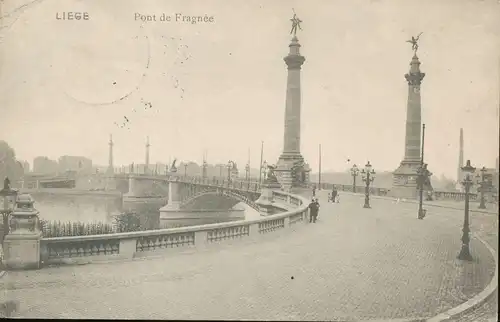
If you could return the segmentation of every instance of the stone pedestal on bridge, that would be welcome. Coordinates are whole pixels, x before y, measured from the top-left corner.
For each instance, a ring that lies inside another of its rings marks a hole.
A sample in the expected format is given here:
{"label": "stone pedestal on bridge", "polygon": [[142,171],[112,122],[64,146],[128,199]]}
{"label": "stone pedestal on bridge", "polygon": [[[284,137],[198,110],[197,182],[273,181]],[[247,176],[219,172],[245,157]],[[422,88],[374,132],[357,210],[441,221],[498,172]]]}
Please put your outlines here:
{"label": "stone pedestal on bridge", "polygon": [[[180,184],[177,180],[180,178],[176,176],[172,176],[171,179],[173,179],[169,182],[168,197],[167,205],[159,209],[160,213],[160,219],[162,219],[162,214],[164,214],[168,212],[176,212],[180,210],[181,199],[180,190]],[[169,217],[164,215],[163,217],[168,218],[166,217]]]}
{"label": "stone pedestal on bridge", "polygon": [[4,262],[5,266],[11,269],[22,269],[39,268],[40,262],[40,243],[42,234],[39,229],[38,216],[39,212],[33,207],[34,201],[29,194],[23,194],[17,197],[16,208],[13,213],[9,224],[10,228],[10,233],[5,237],[4,244]]}
{"label": "stone pedestal on bridge", "polygon": [[275,210],[272,190],[280,190],[282,186],[279,182],[264,182],[261,186],[261,194],[259,198],[255,202],[259,207],[260,212],[264,215],[270,215],[274,213]]}

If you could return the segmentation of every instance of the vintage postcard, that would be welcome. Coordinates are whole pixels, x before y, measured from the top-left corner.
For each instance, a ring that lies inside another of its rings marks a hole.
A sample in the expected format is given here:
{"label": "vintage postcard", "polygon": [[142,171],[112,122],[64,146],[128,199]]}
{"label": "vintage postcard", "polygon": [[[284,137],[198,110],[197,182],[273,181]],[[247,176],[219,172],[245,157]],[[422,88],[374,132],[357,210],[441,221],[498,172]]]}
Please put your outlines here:
{"label": "vintage postcard", "polygon": [[500,2],[496,0],[266,0],[0,0],[0,316],[17,318],[78,319],[398,321],[496,321],[498,317],[498,217],[500,74]]}

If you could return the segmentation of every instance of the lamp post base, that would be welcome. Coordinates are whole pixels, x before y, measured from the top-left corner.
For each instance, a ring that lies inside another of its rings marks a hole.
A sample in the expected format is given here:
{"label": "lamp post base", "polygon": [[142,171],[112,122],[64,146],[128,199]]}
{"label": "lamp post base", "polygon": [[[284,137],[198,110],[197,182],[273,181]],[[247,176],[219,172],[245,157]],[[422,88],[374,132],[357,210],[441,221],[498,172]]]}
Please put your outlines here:
{"label": "lamp post base", "polygon": [[365,203],[363,207],[364,208],[371,208],[370,204]]}
{"label": "lamp post base", "polygon": [[469,246],[470,245],[463,244],[460,252],[458,256],[459,261],[460,260],[471,261],[473,260],[473,258],[470,253]]}
{"label": "lamp post base", "polygon": [[479,209],[486,209],[486,206],[484,200],[481,200],[480,204],[478,208]]}
{"label": "lamp post base", "polygon": [[424,209],[419,209],[418,215],[418,219],[423,220],[426,215],[426,210]]}

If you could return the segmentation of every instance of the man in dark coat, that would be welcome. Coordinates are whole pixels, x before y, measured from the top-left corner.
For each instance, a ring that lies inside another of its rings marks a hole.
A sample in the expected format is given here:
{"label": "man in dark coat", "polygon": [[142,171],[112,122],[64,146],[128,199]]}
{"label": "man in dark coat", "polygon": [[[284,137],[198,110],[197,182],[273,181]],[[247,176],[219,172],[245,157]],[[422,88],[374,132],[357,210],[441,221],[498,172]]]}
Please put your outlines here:
{"label": "man in dark coat", "polygon": [[316,210],[316,215],[314,219],[314,223],[315,222],[319,214],[319,210],[320,206],[318,198],[315,198]]}
{"label": "man in dark coat", "polygon": [[318,212],[318,205],[314,198],[311,201],[311,202],[308,207],[309,209],[309,217],[310,223],[315,222],[316,222],[316,220]]}

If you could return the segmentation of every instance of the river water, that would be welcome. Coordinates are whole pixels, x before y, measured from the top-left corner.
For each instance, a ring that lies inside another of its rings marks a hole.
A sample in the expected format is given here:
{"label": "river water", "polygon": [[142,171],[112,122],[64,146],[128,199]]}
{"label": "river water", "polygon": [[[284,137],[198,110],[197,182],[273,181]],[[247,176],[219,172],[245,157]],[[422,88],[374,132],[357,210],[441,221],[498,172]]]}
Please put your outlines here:
{"label": "river water", "polygon": [[[35,201],[34,207],[40,212],[39,217],[44,220],[53,221],[94,223],[99,222],[112,224],[116,215],[118,215],[123,212],[122,200],[120,197],[108,196],[86,196],[42,194],[31,194]],[[228,212],[200,212],[196,213],[190,212],[175,212],[175,219],[160,219],[159,209],[161,205],[151,204],[136,210],[141,220],[141,226],[145,229],[172,228],[185,226],[189,226],[258,218],[260,214],[242,202],[234,208],[239,210]]]}

